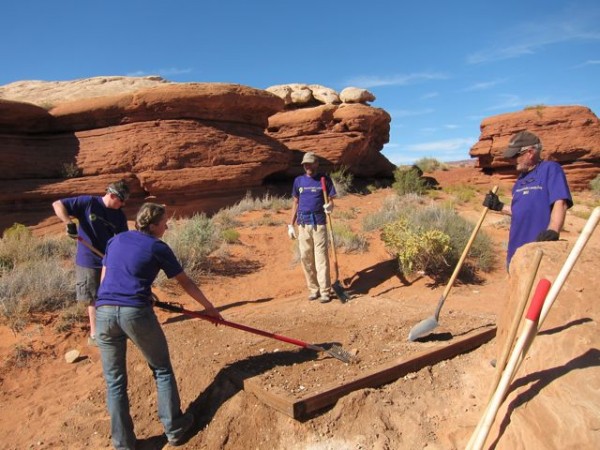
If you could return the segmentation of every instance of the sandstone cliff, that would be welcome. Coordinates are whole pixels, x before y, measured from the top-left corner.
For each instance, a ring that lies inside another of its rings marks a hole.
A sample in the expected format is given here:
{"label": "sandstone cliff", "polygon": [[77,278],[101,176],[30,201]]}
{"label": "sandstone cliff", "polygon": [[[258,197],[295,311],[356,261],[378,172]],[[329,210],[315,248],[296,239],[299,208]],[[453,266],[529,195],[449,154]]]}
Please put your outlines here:
{"label": "sandstone cliff", "polygon": [[390,116],[382,110],[359,103],[361,98],[372,101],[374,97],[367,91],[357,89],[351,103],[341,104],[336,92],[322,86],[296,87],[303,95],[294,94],[296,111],[284,111],[287,97],[293,91],[285,85],[275,90],[279,95],[245,86],[222,83],[172,83],[158,77],[98,77],[66,82],[20,82],[0,87],[0,200],[6,209],[22,211],[45,207],[54,199],[79,194],[102,194],[108,182],[121,178],[128,179],[133,191],[132,204],[150,195],[175,207],[180,214],[213,210],[239,198],[248,190],[261,189],[268,180],[290,178],[301,170],[299,163],[303,151],[313,151],[323,158],[325,171],[345,165],[358,176],[391,175],[394,167],[380,152],[389,135]]}
{"label": "sandstone cliff", "polygon": [[470,156],[478,158],[478,166],[489,172],[502,174],[509,178],[516,177],[513,163],[503,159],[502,155],[512,135],[525,129],[539,135],[543,145],[542,158],[557,161],[563,166],[570,185],[573,190],[589,189],[589,180],[594,179],[600,172],[600,121],[590,109],[582,106],[538,106],[522,111],[495,116],[485,119],[480,126],[481,132],[479,140],[470,150]]}

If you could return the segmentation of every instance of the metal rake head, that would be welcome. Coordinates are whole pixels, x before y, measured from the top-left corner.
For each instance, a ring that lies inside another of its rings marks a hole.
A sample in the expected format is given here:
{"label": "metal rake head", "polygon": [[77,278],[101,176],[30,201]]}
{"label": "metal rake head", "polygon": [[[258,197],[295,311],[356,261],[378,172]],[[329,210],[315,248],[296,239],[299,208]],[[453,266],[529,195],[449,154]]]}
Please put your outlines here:
{"label": "metal rake head", "polygon": [[334,344],[327,350],[326,351],[328,354],[338,359],[343,362],[348,363],[349,363],[353,362],[354,358],[354,356],[340,346]]}

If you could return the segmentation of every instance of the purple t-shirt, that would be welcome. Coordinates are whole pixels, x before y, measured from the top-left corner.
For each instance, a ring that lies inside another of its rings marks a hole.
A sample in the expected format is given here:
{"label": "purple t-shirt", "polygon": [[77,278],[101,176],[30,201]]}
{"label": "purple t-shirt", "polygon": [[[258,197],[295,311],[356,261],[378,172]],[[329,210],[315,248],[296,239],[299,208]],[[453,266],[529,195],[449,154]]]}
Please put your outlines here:
{"label": "purple t-shirt", "polygon": [[[309,176],[306,174],[295,177],[292,193],[293,197],[298,199],[297,223],[300,225],[322,225],[326,224],[326,220],[325,213],[323,209],[324,199],[322,190],[321,179],[324,175]],[[327,192],[329,198],[335,197],[336,191],[332,181],[329,177],[325,176]]]}
{"label": "purple t-shirt", "polygon": [[563,169],[558,163],[551,161],[541,161],[531,172],[523,173],[519,176],[513,187],[511,208],[512,214],[508,248],[507,261],[507,267],[513,255],[520,246],[535,241],[539,233],[547,229],[550,219],[553,204],[558,200],[566,200],[569,208],[573,205],[572,199],[566,178]]}
{"label": "purple t-shirt", "polygon": [[[108,240],[116,234],[128,230],[127,220],[125,215],[121,209],[106,208],[101,196],[96,196],[82,195],[82,196],[66,198],[60,200],[66,209],[68,214],[78,219],[79,224],[78,231],[79,236],[101,252],[104,253]],[[102,259],[85,246],[79,243],[77,247],[76,262],[77,265],[88,268],[102,268]]]}
{"label": "purple t-shirt", "polygon": [[104,305],[112,305],[138,307],[149,306],[152,285],[161,268],[170,279],[184,271],[170,247],[160,239],[138,231],[129,231],[120,234],[109,240],[103,262],[105,269],[105,275],[98,292],[96,307]]}

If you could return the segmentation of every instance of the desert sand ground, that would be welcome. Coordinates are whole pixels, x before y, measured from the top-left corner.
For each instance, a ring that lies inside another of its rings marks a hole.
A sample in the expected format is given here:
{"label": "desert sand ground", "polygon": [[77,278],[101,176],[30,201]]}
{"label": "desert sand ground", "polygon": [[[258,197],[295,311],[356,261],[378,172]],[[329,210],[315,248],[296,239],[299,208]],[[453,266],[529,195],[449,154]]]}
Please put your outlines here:
{"label": "desert sand ground", "polygon": [[[278,226],[257,226],[264,212],[250,212],[241,217],[240,242],[230,246],[231,263],[223,267],[217,266],[201,280],[201,287],[228,320],[317,344],[338,342],[360,361],[349,366],[326,354],[310,352],[290,344],[168,312],[157,311],[168,339],[184,408],[191,408],[197,415],[198,427],[184,449],[445,449],[464,448],[482,412],[494,370],[490,362],[499,353],[494,340],[470,351],[375,388],[359,389],[342,397],[337,403],[302,420],[293,420],[233,384],[230,377],[235,370],[251,371],[266,390],[294,397],[352,379],[381,365],[439,345],[442,340],[406,341],[411,326],[431,315],[445,286],[425,277],[403,278],[375,232],[368,234],[369,252],[358,254],[339,253],[340,277],[352,299],[346,303],[335,300],[328,304],[308,301],[301,267],[294,260],[294,243],[287,238],[286,227],[290,211],[281,211],[270,217]],[[98,349],[86,346],[86,330],[83,325],[68,334],[55,333],[51,316],[15,335],[5,326],[0,327],[0,350],[3,363],[0,374],[0,449],[111,449],[109,422],[105,407],[105,394]],[[600,447],[600,418],[597,395],[587,404],[573,406],[576,410],[554,411],[548,416],[532,417],[536,402],[552,402],[553,386],[564,392],[555,403],[563,406],[574,393],[565,391],[562,382],[576,390],[581,382],[600,392],[596,305],[574,317],[587,333],[568,335],[578,329],[571,325],[544,336],[560,367],[539,380],[518,376],[515,381],[525,398],[508,399],[488,442],[495,449]],[[503,218],[489,213],[482,227],[498,248],[497,268],[472,284],[455,283],[445,304],[436,335],[454,339],[473,330],[494,325],[503,312],[511,285],[504,264],[508,228]],[[159,449],[168,447],[156,414],[155,388],[150,371],[133,345],[128,355],[130,402],[140,449]],[[382,189],[367,195],[350,194],[336,201],[336,212],[354,210],[353,228],[359,232],[362,217],[377,210],[392,190]],[[507,195],[511,184],[479,175],[475,169],[467,167],[434,174],[442,186],[463,182],[474,184],[483,191],[499,182]],[[573,244],[586,220],[569,213],[563,238],[565,247]],[[189,309],[195,309],[193,302],[174,287],[156,291],[163,300],[180,302]],[[578,365],[574,346],[553,344],[552,337],[567,335],[567,342],[577,342],[592,353]],[[460,214],[475,224],[481,213],[479,201],[458,206]],[[582,267],[598,267],[593,255],[600,245],[595,235]],[[34,350],[24,361],[14,362],[15,347],[21,345]],[[65,363],[65,352],[77,348],[82,356],[73,364]],[[583,269],[572,282],[574,288],[588,281],[589,271]],[[573,432],[557,434],[560,421],[570,423]],[[540,371],[553,362],[538,357]],[[63,228],[47,226],[49,233]]]}

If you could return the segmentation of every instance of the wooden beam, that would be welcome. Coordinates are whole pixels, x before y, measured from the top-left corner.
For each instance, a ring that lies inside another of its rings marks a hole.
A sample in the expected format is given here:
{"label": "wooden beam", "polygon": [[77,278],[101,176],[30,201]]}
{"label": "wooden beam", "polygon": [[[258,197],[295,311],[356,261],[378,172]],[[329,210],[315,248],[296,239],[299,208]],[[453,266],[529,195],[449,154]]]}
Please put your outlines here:
{"label": "wooden beam", "polygon": [[[292,398],[264,390],[257,378],[240,371],[231,371],[230,374],[233,382],[271,407],[297,420],[301,419],[317,411],[336,403],[339,398],[355,390],[372,387],[377,387],[396,380],[404,375],[472,350],[491,340],[496,334],[496,326],[461,338],[454,339],[448,344],[421,352],[408,358],[398,359],[377,368],[351,381],[341,384],[337,383],[327,386],[317,394],[309,393],[299,399]],[[417,341],[414,345],[418,345]]]}

